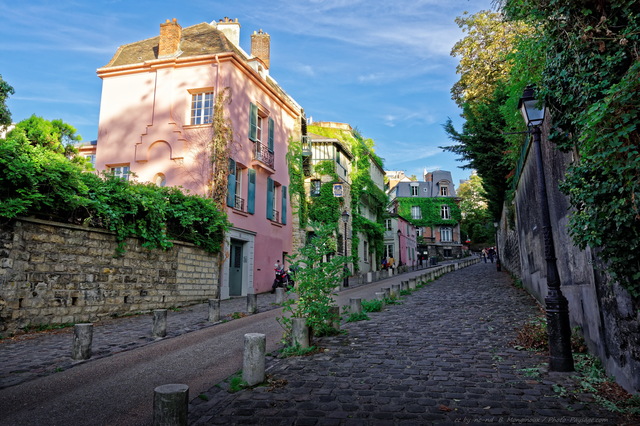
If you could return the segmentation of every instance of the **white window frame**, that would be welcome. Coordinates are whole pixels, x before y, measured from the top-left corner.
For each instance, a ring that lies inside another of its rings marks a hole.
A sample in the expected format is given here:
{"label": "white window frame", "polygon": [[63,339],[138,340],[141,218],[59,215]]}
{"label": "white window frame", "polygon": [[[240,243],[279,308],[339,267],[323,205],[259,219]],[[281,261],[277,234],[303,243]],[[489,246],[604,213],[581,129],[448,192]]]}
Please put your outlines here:
{"label": "white window frame", "polygon": [[445,204],[446,205],[441,205],[441,218],[446,220],[451,219],[450,208],[449,206]]}
{"label": "white window frame", "polygon": [[448,186],[441,186],[440,189],[440,195],[443,196],[449,196]]}
{"label": "white window frame", "polygon": [[411,209],[411,215],[412,219],[422,219],[421,210],[420,206],[412,206]]}
{"label": "white window frame", "polygon": [[418,185],[411,185],[411,196],[418,196],[419,194],[419,189]]}
{"label": "white window frame", "polygon": [[110,173],[114,175],[116,177],[118,177],[125,180],[129,180],[129,177],[131,173],[129,165],[125,165],[121,166],[109,167],[109,169]]}
{"label": "white window frame", "polygon": [[452,242],[453,238],[453,233],[452,228],[448,227],[443,227],[441,228],[440,229],[440,241],[443,242]]}
{"label": "white window frame", "polygon": [[215,106],[213,90],[207,91],[192,92],[190,112],[190,125],[202,125],[211,124],[213,120],[214,104]]}
{"label": "white window frame", "polygon": [[392,219],[385,219],[385,230],[390,231],[393,229],[392,226]]}

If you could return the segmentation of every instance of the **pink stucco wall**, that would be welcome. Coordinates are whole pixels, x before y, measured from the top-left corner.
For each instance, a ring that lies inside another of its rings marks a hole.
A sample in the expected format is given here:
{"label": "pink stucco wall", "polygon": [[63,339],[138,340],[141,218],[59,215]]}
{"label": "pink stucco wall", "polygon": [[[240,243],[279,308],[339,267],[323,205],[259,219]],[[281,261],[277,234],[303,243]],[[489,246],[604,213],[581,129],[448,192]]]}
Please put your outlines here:
{"label": "pink stucco wall", "polygon": [[[211,136],[211,126],[190,126],[191,90],[213,88],[214,92],[228,87],[231,101],[226,107],[234,132],[234,141],[230,148],[231,157],[243,167],[254,168],[256,173],[255,214],[250,214],[227,207],[228,217],[235,227],[255,234],[252,270],[253,288],[246,288],[243,292],[262,292],[270,289],[274,274],[273,265],[277,259],[282,259],[282,252],[292,252],[292,211],[288,205],[286,225],[266,219],[266,183],[268,175],[279,185],[290,186],[285,156],[289,139],[295,131],[299,118],[299,112],[292,108],[254,72],[227,55],[223,58],[203,60],[196,64],[176,66],[173,61],[154,61],[155,65],[133,70],[123,70],[120,76],[116,70],[98,70],[103,82],[96,163],[96,170],[104,170],[114,166],[127,165],[140,182],[153,181],[157,173],[165,176],[167,186],[181,186],[195,193],[204,194],[208,163],[206,145]],[[274,145],[275,161],[274,170],[267,170],[252,158],[254,143],[248,139],[250,103],[258,104],[267,111],[275,124]],[[241,196],[246,199],[247,186],[244,182]]]}

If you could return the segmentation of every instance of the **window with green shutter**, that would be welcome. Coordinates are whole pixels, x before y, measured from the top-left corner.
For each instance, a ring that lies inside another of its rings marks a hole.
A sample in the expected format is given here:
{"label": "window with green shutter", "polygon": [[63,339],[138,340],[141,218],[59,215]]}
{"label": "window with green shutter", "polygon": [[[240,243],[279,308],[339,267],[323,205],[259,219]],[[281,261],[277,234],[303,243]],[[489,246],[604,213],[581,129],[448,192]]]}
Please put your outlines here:
{"label": "window with green shutter", "polygon": [[247,212],[251,214],[255,214],[255,200],[256,178],[256,171],[253,169],[248,169],[248,189],[247,208]]}
{"label": "window with green shutter", "polygon": [[268,220],[273,220],[274,212],[273,193],[274,195],[274,182],[269,176],[267,179],[267,193],[266,212],[266,216]]}
{"label": "window with green shutter", "polygon": [[230,158],[229,161],[229,171],[227,193],[227,205],[231,207],[235,207],[236,183],[236,162]]}
{"label": "window with green shutter", "polygon": [[249,120],[249,139],[256,142],[258,137],[258,108],[256,104],[250,103]]}
{"label": "window with green shutter", "polygon": [[287,187],[283,185],[281,190],[282,194],[282,203],[281,218],[281,222],[282,224],[286,224],[287,209]]}
{"label": "window with green shutter", "polygon": [[271,117],[268,120],[268,147],[269,151],[273,153],[274,151],[274,129],[275,131],[274,121]]}

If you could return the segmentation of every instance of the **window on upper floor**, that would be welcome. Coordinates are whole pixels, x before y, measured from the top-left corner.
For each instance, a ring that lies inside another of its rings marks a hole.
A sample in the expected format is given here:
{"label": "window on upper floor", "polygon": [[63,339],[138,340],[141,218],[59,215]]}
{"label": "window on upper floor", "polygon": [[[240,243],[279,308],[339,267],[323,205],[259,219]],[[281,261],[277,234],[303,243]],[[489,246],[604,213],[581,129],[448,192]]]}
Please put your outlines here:
{"label": "window on upper floor", "polygon": [[156,186],[161,187],[165,187],[166,185],[166,178],[164,174],[160,173],[156,174],[154,177],[153,183],[154,182]]}
{"label": "window on upper floor", "polygon": [[444,219],[449,219],[451,218],[450,213],[450,207],[447,205],[442,205],[441,208],[441,218]]}
{"label": "window on upper floor", "polygon": [[109,170],[111,174],[117,177],[121,178],[125,180],[129,180],[130,172],[130,168],[127,164],[127,166],[122,166],[110,167]]}
{"label": "window on upper floor", "polygon": [[253,141],[267,146],[268,151],[272,153],[274,152],[274,141],[275,123],[273,119],[269,117],[269,112],[253,103],[250,103],[249,120],[249,139]]}
{"label": "window on upper floor", "polygon": [[88,155],[84,155],[84,158],[88,160],[93,168],[95,168],[95,162],[96,158],[95,154],[86,154]]}
{"label": "window on upper floor", "polygon": [[413,185],[409,188],[411,188],[411,196],[418,196],[419,192],[419,187],[417,185]]}
{"label": "window on upper floor", "polygon": [[416,230],[416,236],[422,237],[424,234],[424,229],[421,227],[417,227]]}
{"label": "window on upper floor", "polygon": [[449,191],[448,186],[441,186],[440,189],[440,196],[449,196]]}
{"label": "window on upper floor", "polygon": [[213,91],[205,91],[207,92],[192,93],[190,125],[212,124],[214,104],[214,98]]}
{"label": "window on upper floor", "polygon": [[440,238],[441,242],[451,242],[452,240],[452,229],[448,227],[444,227],[440,229]]}
{"label": "window on upper floor", "polygon": [[411,209],[411,215],[412,219],[422,219],[421,210],[420,206],[412,206]]}
{"label": "window on upper floor", "polygon": [[392,230],[392,219],[385,219],[385,230],[390,231]]}

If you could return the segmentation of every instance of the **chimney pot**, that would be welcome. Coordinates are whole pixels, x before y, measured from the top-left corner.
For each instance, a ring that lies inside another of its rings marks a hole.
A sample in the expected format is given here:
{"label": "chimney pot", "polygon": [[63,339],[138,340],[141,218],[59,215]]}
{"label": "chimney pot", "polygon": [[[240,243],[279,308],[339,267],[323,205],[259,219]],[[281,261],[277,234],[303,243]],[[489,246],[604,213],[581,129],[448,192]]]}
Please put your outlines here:
{"label": "chimney pot", "polygon": [[258,58],[262,60],[265,65],[267,69],[270,68],[270,35],[264,32],[261,28],[256,34],[255,30],[251,37],[251,55]]}
{"label": "chimney pot", "polygon": [[160,37],[158,49],[158,57],[168,56],[173,55],[178,52],[181,38],[182,27],[177,23],[177,19],[175,17],[171,22],[168,18],[164,24],[160,24]]}

